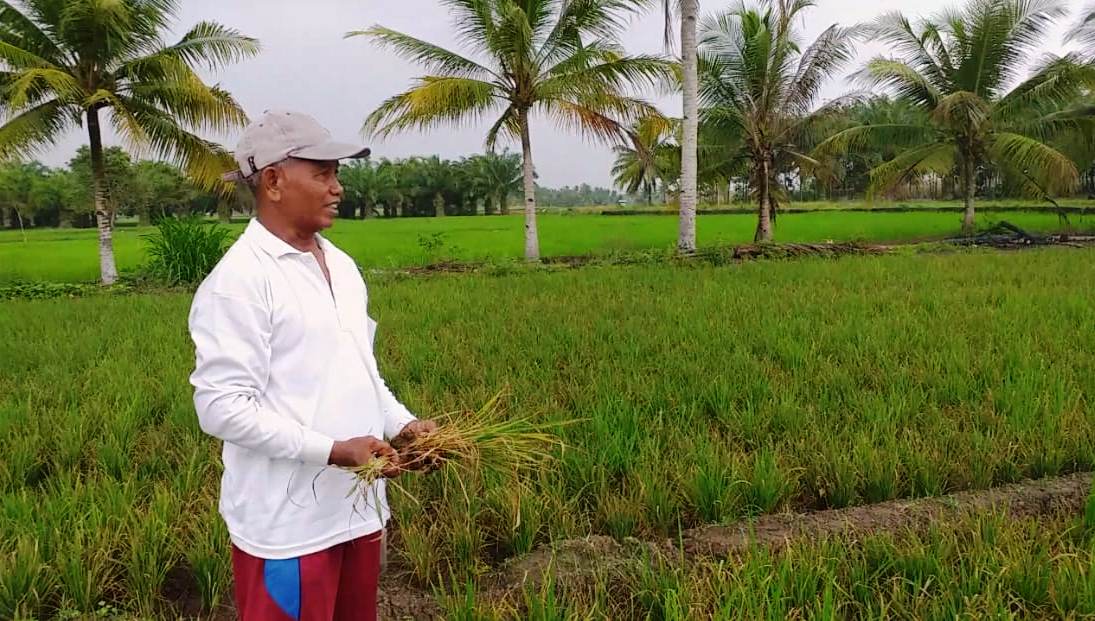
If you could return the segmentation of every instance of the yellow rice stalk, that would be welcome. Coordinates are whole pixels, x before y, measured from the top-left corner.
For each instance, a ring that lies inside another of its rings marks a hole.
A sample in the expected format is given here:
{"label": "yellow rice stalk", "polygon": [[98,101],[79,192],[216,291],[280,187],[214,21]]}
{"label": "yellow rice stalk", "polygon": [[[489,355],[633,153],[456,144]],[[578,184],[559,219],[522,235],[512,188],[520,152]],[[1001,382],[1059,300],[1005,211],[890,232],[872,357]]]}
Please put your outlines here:
{"label": "yellow rice stalk", "polygon": [[[412,442],[399,448],[400,467],[412,469],[427,463],[438,467],[450,464],[471,471],[487,470],[508,474],[527,469],[534,469],[553,459],[552,449],[563,445],[558,438],[525,418],[500,418],[502,393],[498,393],[476,412],[452,413],[437,418],[438,428],[435,432],[417,437]],[[383,472],[391,464],[387,458],[377,458],[362,466],[349,469],[357,476],[359,487],[366,489],[383,477]]]}

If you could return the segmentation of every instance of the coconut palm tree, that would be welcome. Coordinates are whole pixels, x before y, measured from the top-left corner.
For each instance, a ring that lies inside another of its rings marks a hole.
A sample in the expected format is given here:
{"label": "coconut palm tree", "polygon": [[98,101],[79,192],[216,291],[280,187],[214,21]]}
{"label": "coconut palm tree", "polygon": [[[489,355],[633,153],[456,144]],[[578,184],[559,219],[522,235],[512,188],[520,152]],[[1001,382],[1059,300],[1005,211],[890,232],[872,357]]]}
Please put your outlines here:
{"label": "coconut palm tree", "polygon": [[906,180],[931,173],[948,177],[956,172],[965,207],[962,230],[969,235],[975,226],[975,197],[978,175],[993,166],[1030,194],[1047,198],[1069,190],[1079,179],[1075,163],[1048,143],[1066,132],[1082,132],[1092,141],[1092,109],[1073,105],[1095,85],[1095,69],[1075,56],[1044,57],[1026,80],[1019,82],[1021,68],[1043,43],[1048,27],[1067,12],[1063,3],[1055,0],[972,0],[962,9],[950,9],[935,17],[913,22],[898,12],[883,15],[865,29],[865,36],[888,45],[900,58],[874,58],[857,76],[870,88],[887,90],[924,111],[928,123],[863,124],[837,133],[820,145],[819,153],[844,151],[882,144],[901,146],[901,154],[871,170],[870,194],[880,193]]}
{"label": "coconut palm tree", "polygon": [[178,9],[179,0],[13,0],[0,2],[0,105],[5,122],[0,128],[0,157],[21,156],[54,143],[65,132],[81,123],[87,130],[91,153],[102,283],[111,284],[117,277],[113,252],[111,208],[106,200],[101,123],[103,111],[115,132],[133,146],[147,149],[182,166],[197,181],[212,188],[229,161],[220,148],[192,133],[196,131],[222,131],[243,124],[247,117],[231,96],[221,88],[204,84],[194,69],[198,65],[211,69],[256,54],[259,43],[215,22],[200,22],[173,45],[162,40]]}
{"label": "coconut palm tree", "polygon": [[612,144],[624,141],[626,124],[653,111],[652,105],[627,93],[629,88],[668,80],[669,66],[661,57],[625,54],[617,39],[635,5],[634,0],[443,0],[452,17],[464,53],[452,51],[414,37],[380,26],[346,35],[364,36],[423,66],[427,72],[409,90],[389,98],[367,117],[364,130],[382,136],[410,128],[425,129],[442,124],[469,123],[491,115],[495,120],[486,137],[487,150],[492,150],[501,134],[519,140],[522,148],[525,216],[525,258],[539,260],[534,171],[529,120],[533,112],[550,116],[562,126]]}
{"label": "coconut palm tree", "polygon": [[672,38],[673,14],[675,8],[680,17],[680,33],[682,109],[680,151],[680,159],[679,202],[678,251],[685,253],[696,251],[696,222],[698,159],[699,106],[697,25],[699,17],[699,0],[661,0],[665,18],[665,43],[670,46]]}
{"label": "coconut palm tree", "polygon": [[[614,147],[616,159],[612,169],[615,186],[631,194],[642,193],[645,197],[648,204],[652,204],[654,192],[661,180],[664,187],[667,174],[672,172],[674,160],[679,162],[679,158],[672,156],[669,151],[680,151],[680,147],[672,140],[681,123],[674,119],[669,119],[659,116],[643,118],[630,129],[631,144]],[[673,177],[672,182],[679,181]]]}
{"label": "coconut palm tree", "polygon": [[700,115],[708,131],[721,135],[720,141],[727,146],[721,154],[714,149],[715,141],[705,148],[705,159],[712,159],[707,165],[718,166],[720,158],[728,162],[744,159],[758,206],[758,218],[755,241],[772,240],[772,222],[779,189],[778,173],[782,167],[814,168],[819,163],[802,152],[809,141],[809,132],[818,119],[838,108],[840,102],[832,102],[815,110],[814,105],[822,84],[850,60],[854,52],[852,32],[835,24],[826,28],[809,47],[801,48],[795,26],[803,11],[815,4],[809,0],[761,0],[751,5],[745,4],[704,21],[701,30],[700,53]]}

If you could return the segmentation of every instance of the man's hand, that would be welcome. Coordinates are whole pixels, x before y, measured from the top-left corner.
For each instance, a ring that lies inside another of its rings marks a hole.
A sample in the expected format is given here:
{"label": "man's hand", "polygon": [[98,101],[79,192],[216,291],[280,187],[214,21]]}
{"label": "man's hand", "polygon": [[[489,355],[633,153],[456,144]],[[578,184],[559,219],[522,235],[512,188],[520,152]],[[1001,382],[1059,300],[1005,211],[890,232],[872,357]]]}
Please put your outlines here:
{"label": "man's hand", "polygon": [[435,432],[438,427],[435,421],[429,420],[415,420],[405,425],[398,435],[392,439],[391,446],[401,452],[400,461],[404,470],[423,470],[428,472],[436,470],[440,467],[440,455],[422,455],[408,448],[417,438]]}
{"label": "man's hand", "polygon": [[346,467],[357,467],[362,466],[375,458],[387,458],[391,465],[383,471],[384,476],[389,477],[398,475],[401,470],[399,466],[399,455],[389,444],[377,438],[370,436],[363,436],[334,442],[328,461],[329,464]]}
{"label": "man's hand", "polygon": [[391,446],[397,450],[403,449],[421,435],[426,435],[437,430],[437,424],[431,420],[414,420],[405,425],[396,437],[391,440]]}

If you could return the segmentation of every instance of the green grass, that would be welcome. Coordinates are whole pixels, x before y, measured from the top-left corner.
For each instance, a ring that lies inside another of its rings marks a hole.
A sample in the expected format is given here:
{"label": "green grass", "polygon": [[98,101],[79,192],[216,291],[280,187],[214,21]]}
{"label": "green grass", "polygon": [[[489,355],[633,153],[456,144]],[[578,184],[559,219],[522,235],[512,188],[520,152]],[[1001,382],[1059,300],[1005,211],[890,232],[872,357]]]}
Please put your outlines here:
{"label": "green grass", "polygon": [[[1095,355],[1086,336],[1095,333],[1095,250],[1054,249],[1011,253],[980,252],[764,262],[723,268],[650,265],[415,278],[390,276],[371,282],[372,313],[379,319],[378,355],[389,384],[420,415],[476,407],[507,386],[509,411],[543,421],[586,418],[562,432],[569,447],[556,467],[531,477],[527,494],[493,480],[454,481],[450,474],[402,481],[423,507],[395,494],[396,558],[422,582],[462,575],[552,539],[595,533],[647,537],[673,536],[677,528],[787,509],[837,507],[902,497],[920,496],[1090,468],[1095,464]],[[214,507],[218,473],[217,443],[201,434],[194,417],[187,378],[194,360],[184,324],[190,299],[185,293],[0,302],[0,522],[0,617],[94,611],[100,601],[143,617],[160,615],[165,583],[189,583],[209,607],[230,597],[228,542]],[[945,614],[960,592],[935,581],[916,605]],[[747,597],[755,584],[727,579],[727,597]]]}
{"label": "green grass", "polygon": [[[451,259],[466,260],[518,259],[523,254],[522,217],[485,217],[478,216],[337,222],[329,236],[365,267],[387,268],[422,264]],[[783,215],[776,224],[776,241],[809,242],[864,240],[887,242],[958,235],[960,213],[887,213],[835,212]],[[676,218],[661,216],[591,216],[546,214],[539,218],[543,256],[588,254],[673,247],[677,233]],[[97,231],[91,230],[28,230],[26,243],[19,231],[0,231],[0,282],[22,280],[45,280],[63,282],[95,281],[98,276]],[[751,242],[756,218],[747,214],[701,216],[698,221],[698,243],[702,246]],[[135,270],[144,260],[144,242],[140,236],[153,230],[123,227],[116,231],[115,247],[120,271]],[[983,213],[978,222],[985,227],[1004,219],[1033,231],[1059,230],[1062,226],[1056,214],[1043,212]],[[1095,216],[1072,215],[1071,226],[1081,231],[1095,228]],[[242,231],[243,224],[235,224],[233,230]]]}
{"label": "green grass", "polygon": [[[892,209],[919,209],[930,210],[943,208],[950,209],[964,209],[964,203],[960,200],[934,200],[920,199],[885,201],[868,201],[861,199],[854,200],[806,201],[795,201],[780,207],[791,210],[815,210],[836,211],[852,209],[870,209],[882,211]],[[565,208],[565,211],[579,213],[598,213],[611,210],[671,212],[678,209],[678,205],[661,203],[656,200],[654,204],[636,203],[620,207],[615,205],[594,205],[571,208]],[[977,199],[975,208],[1002,209],[1023,209],[1044,210],[1053,208],[1050,203],[1034,199],[1011,198],[1007,199]],[[748,201],[734,201],[719,203],[701,203],[698,207],[700,211],[727,209],[756,210],[756,204]],[[1095,209],[1095,200],[1078,198],[1057,200],[1060,207]]]}
{"label": "green grass", "polygon": [[[552,580],[541,586],[527,586],[516,602],[489,601],[472,586],[462,588],[461,597],[443,600],[450,618],[511,618],[545,620],[596,619],[730,620],[839,619],[915,619],[922,620],[1090,618],[1095,615],[1095,532],[1084,528],[1073,519],[1027,520],[1016,521],[990,515],[935,527],[926,532],[870,536],[862,540],[834,539],[817,542],[799,542],[779,554],[752,548],[741,557],[722,561],[708,560],[683,567],[637,558],[631,563],[619,563],[612,572],[586,568],[592,574],[581,580]],[[475,614],[461,617],[473,606]]]}

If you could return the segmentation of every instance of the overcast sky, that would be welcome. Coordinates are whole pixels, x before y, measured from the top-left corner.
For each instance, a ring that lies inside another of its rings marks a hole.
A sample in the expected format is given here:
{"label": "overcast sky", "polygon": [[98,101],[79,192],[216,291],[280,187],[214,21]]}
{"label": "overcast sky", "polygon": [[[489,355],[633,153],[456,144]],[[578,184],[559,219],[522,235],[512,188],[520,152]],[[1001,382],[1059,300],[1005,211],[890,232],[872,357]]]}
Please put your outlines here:
{"label": "overcast sky", "polygon": [[[264,49],[259,56],[220,71],[213,79],[233,93],[250,116],[256,116],[266,109],[292,109],[313,114],[340,139],[359,139],[362,121],[382,100],[405,89],[420,70],[388,52],[377,49],[365,38],[343,40],[343,33],[379,24],[449,47],[455,47],[449,15],[436,0],[185,0],[176,30],[181,33],[200,20],[214,20],[259,39]],[[592,144],[557,129],[547,120],[532,123],[533,156],[542,185],[557,186],[583,183],[610,185],[611,149]],[[380,142],[368,141],[376,157],[400,157],[431,154],[454,157],[482,151],[485,125],[437,129],[427,133],[407,133]],[[886,11],[899,10],[909,15],[931,14],[953,3],[942,0],[819,0],[819,7],[808,10],[802,26],[809,39],[834,22],[849,24],[866,21]],[[662,52],[662,15],[654,12],[636,18],[622,40],[629,52]],[[41,156],[48,165],[62,165],[87,138],[78,129]],[[860,58],[849,67],[849,71],[885,49],[868,43],[860,48]],[[729,0],[699,0],[704,15],[732,6]],[[1063,24],[1047,37],[1045,50],[1060,54]],[[666,113],[680,115],[680,98],[663,98],[655,100]],[[850,89],[842,78],[827,85],[823,97],[834,97]],[[237,135],[214,137],[233,149]],[[1071,0],[1077,10],[1084,0]]]}

